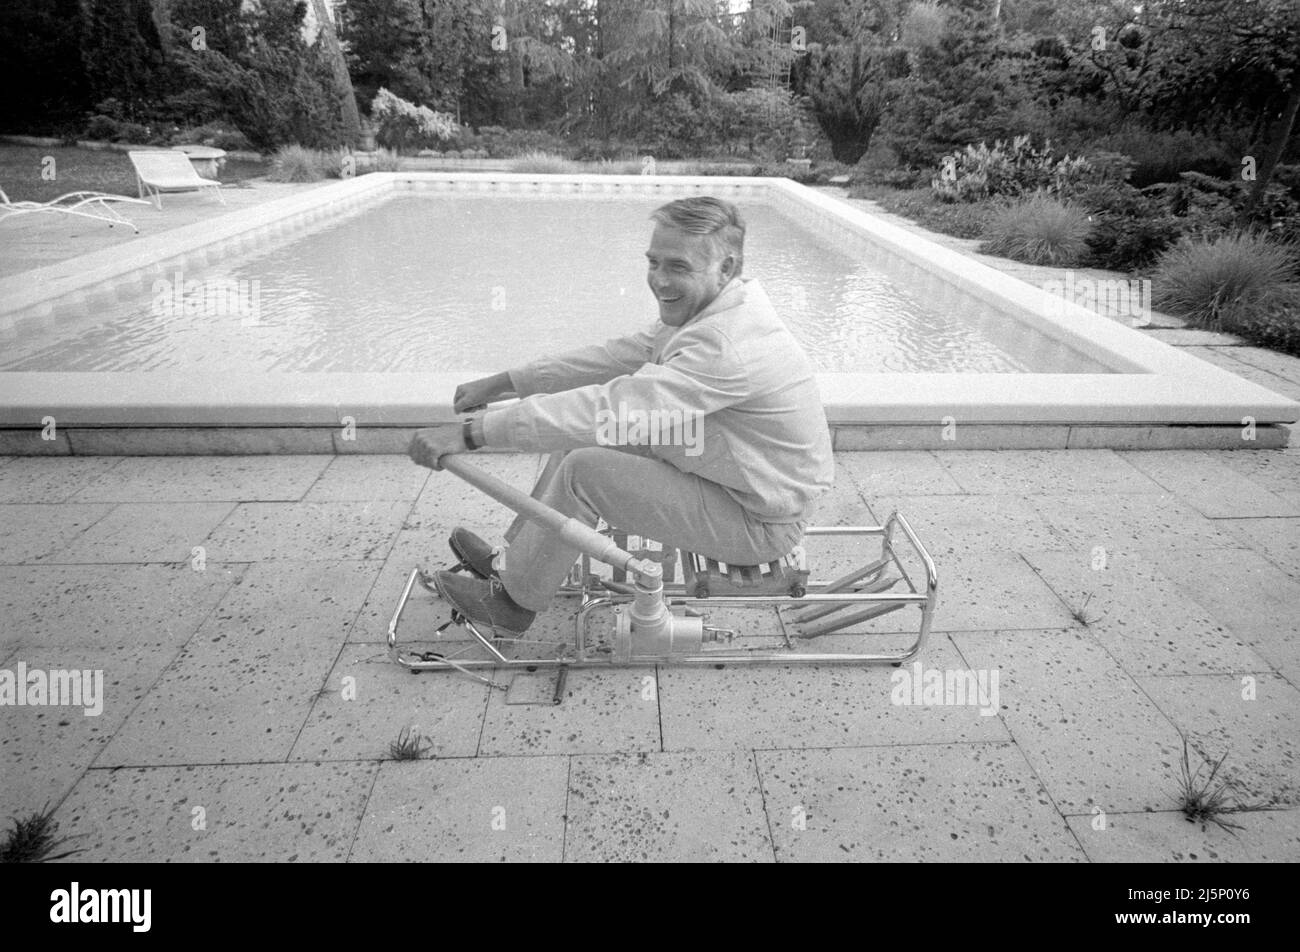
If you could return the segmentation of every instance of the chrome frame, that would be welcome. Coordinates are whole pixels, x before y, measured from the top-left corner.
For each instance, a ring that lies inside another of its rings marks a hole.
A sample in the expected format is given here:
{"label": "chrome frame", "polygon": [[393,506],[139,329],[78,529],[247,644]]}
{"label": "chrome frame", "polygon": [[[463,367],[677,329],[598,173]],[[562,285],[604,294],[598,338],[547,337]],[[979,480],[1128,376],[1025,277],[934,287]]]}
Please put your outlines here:
{"label": "chrome frame", "polygon": [[[421,569],[413,569],[388,626],[388,650],[393,661],[415,672],[429,670],[457,670],[468,674],[474,669],[501,668],[525,669],[626,667],[653,664],[678,665],[718,665],[722,664],[847,665],[901,664],[914,658],[922,649],[929,633],[938,595],[938,576],[932,559],[902,514],[893,512],[882,527],[807,527],[804,536],[881,536],[881,558],[834,581],[808,580],[805,595],[731,595],[700,597],[687,594],[684,581],[664,584],[664,596],[670,607],[697,614],[707,607],[826,606],[829,610],[816,615],[836,624],[811,637],[834,633],[880,614],[914,604],[920,607],[921,617],[918,636],[908,649],[893,653],[818,653],[794,651],[787,625],[800,619],[779,616],[786,648],[770,650],[708,648],[691,655],[635,656],[621,663],[587,646],[589,614],[596,609],[613,605],[616,619],[634,595],[610,590],[590,573],[590,557],[585,555],[574,566],[582,569],[577,581],[561,587],[558,595],[581,598],[575,618],[573,643],[551,642],[559,647],[554,658],[521,659],[507,658],[493,645],[503,640],[487,637],[467,618],[459,624],[494,657],[474,660],[425,660],[412,652],[403,652],[396,644],[401,617]],[[895,550],[894,529],[899,527],[923,563],[926,575],[923,593],[909,576]],[[868,589],[892,563],[909,591],[891,594],[861,590]],[[834,615],[847,605],[862,605],[861,610]],[[803,621],[814,620],[804,611]]]}

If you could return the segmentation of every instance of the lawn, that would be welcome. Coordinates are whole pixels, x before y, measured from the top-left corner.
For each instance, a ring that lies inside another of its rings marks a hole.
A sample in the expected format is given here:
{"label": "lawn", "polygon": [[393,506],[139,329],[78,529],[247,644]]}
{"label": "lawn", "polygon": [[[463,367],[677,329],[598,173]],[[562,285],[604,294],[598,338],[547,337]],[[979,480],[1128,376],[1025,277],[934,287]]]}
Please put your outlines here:
{"label": "lawn", "polygon": [[[46,201],[70,192],[83,190],[100,191],[129,196],[137,196],[137,184],[131,164],[125,153],[107,150],[100,151],[70,147],[35,147],[0,145],[0,185],[12,201],[32,200]],[[220,180],[226,184],[265,175],[269,168],[269,163],[228,159],[220,173]],[[49,165],[46,157],[53,157],[53,180],[42,176],[43,169]]]}

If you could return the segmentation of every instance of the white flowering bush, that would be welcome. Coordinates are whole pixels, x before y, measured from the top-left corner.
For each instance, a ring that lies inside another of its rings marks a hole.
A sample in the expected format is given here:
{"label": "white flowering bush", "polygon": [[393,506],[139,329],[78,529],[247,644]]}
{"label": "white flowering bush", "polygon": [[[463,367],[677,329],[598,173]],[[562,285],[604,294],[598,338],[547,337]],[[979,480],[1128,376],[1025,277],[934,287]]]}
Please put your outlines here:
{"label": "white flowering bush", "polygon": [[425,106],[418,106],[397,96],[384,88],[380,88],[371,103],[371,118],[376,126],[376,138],[382,145],[400,152],[407,148],[431,146],[442,140],[454,137],[458,131],[458,125],[451,115],[437,112]]}

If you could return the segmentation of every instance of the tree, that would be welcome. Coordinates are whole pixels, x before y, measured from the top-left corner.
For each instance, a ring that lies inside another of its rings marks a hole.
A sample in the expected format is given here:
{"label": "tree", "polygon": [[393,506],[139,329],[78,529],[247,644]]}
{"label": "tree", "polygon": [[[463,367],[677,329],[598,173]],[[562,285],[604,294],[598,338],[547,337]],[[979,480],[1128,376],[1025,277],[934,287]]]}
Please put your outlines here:
{"label": "tree", "polygon": [[313,6],[320,31],[320,40],[323,46],[326,60],[332,72],[335,90],[341,106],[345,141],[349,146],[356,146],[360,139],[360,120],[355,95],[346,63],[336,35],[333,20],[324,0],[312,0]]}

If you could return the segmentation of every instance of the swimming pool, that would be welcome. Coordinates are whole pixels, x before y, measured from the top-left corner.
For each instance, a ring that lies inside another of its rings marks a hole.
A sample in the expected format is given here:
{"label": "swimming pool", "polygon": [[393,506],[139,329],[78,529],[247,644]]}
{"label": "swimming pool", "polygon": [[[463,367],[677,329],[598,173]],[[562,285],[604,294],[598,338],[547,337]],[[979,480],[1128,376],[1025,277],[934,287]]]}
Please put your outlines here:
{"label": "swimming pool", "polygon": [[[0,371],[92,372],[225,371],[235,374],[279,372],[429,372],[517,366],[536,356],[635,332],[657,320],[657,310],[643,279],[654,199],[614,194],[578,203],[559,195],[482,193],[439,195],[391,192],[372,207],[335,218],[305,234],[283,237],[269,247],[164,276],[133,297],[55,314],[50,332],[14,335],[0,361]],[[754,201],[741,210],[747,217],[746,274],[757,276],[820,372],[1110,373],[1109,367],[927,274],[906,276],[881,246],[843,247],[771,206]]]}
{"label": "swimming pool", "polygon": [[[0,448],[8,452],[400,452],[412,428],[453,421],[449,399],[456,383],[509,365],[516,358],[641,326],[652,314],[641,261],[653,206],[687,194],[713,194],[738,202],[752,224],[746,273],[762,280],[820,365],[819,381],[838,448],[914,447],[1243,445],[1243,426],[1250,426],[1252,446],[1281,445],[1300,405],[1082,308],[1046,301],[1040,290],[785,179],[382,173],[338,183],[0,281]],[[260,313],[251,321],[246,308],[186,315],[183,298],[157,289],[215,275],[231,279],[231,296],[258,280]],[[520,215],[551,223],[519,246]],[[461,219],[474,216],[505,227],[468,230]],[[160,297],[180,306],[159,317]]]}

